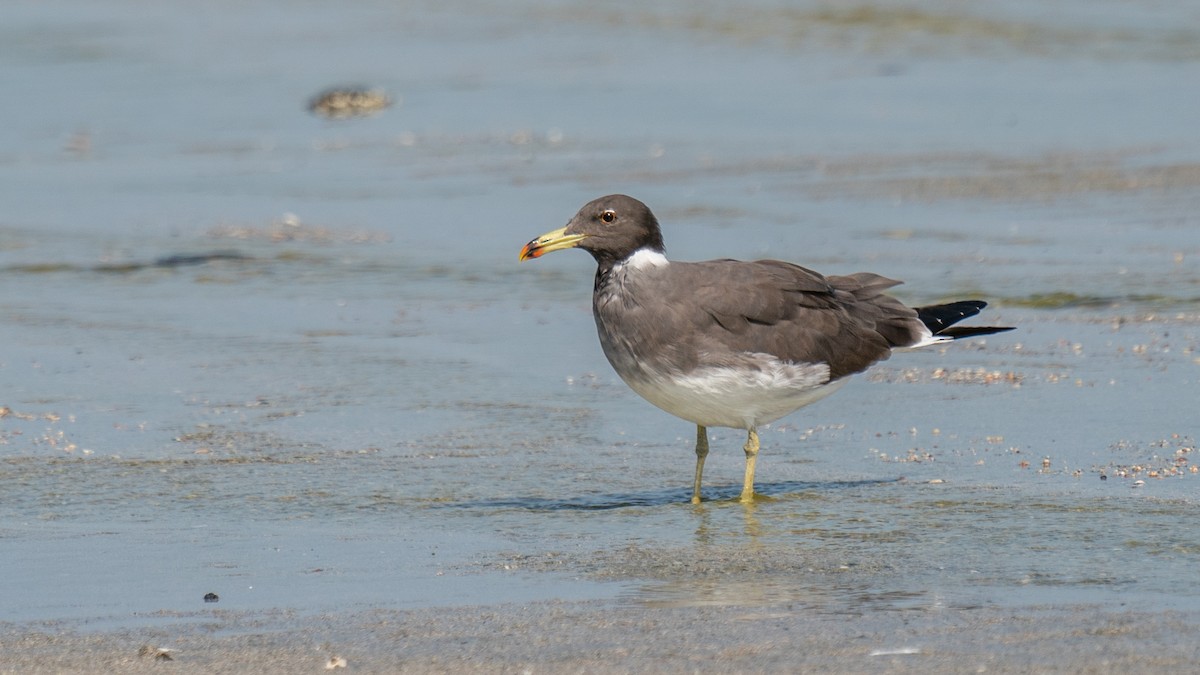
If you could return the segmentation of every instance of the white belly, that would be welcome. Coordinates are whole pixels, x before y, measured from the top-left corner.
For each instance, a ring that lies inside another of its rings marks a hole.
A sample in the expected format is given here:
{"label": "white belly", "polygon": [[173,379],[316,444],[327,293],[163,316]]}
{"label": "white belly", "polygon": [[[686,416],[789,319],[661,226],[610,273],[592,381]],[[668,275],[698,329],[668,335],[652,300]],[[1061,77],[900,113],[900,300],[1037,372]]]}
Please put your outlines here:
{"label": "white belly", "polygon": [[779,361],[768,355],[755,355],[761,359],[762,368],[749,370],[721,367],[703,368],[686,375],[658,376],[642,370],[626,379],[627,384],[646,400],[669,413],[703,426],[751,429],[769,423],[831,394],[840,387],[844,379],[828,383],[829,369],[825,364],[797,364]]}

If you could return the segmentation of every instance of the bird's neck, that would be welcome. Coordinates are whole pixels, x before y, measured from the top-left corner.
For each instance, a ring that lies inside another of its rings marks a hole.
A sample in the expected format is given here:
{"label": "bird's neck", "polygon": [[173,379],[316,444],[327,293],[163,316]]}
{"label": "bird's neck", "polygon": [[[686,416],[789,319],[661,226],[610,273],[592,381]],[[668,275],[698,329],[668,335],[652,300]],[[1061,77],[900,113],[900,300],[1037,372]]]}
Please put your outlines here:
{"label": "bird's neck", "polygon": [[598,266],[594,286],[594,291],[600,291],[608,287],[614,282],[620,283],[620,279],[625,273],[663,267],[669,264],[662,249],[654,247],[643,247],[619,260],[597,257]]}

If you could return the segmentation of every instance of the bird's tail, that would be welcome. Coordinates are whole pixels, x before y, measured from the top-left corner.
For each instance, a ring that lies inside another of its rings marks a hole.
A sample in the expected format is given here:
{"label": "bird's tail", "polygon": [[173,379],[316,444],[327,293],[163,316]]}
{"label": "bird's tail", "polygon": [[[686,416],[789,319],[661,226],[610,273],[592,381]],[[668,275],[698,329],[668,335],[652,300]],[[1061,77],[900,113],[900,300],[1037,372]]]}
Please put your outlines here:
{"label": "bird's tail", "polygon": [[975,326],[955,326],[959,321],[977,315],[988,303],[978,300],[967,300],[943,304],[914,308],[920,321],[929,329],[934,338],[949,340],[986,335],[1012,330],[1015,327]]}

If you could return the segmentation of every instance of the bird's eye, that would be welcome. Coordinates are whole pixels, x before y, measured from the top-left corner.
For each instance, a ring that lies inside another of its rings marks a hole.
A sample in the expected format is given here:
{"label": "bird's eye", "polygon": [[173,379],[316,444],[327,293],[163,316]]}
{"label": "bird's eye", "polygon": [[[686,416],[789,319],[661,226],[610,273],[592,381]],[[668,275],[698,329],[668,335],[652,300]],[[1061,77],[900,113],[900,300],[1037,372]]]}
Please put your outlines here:
{"label": "bird's eye", "polygon": [[616,216],[615,212],[610,209],[602,212],[600,216],[601,220],[606,223],[611,223],[615,220]]}

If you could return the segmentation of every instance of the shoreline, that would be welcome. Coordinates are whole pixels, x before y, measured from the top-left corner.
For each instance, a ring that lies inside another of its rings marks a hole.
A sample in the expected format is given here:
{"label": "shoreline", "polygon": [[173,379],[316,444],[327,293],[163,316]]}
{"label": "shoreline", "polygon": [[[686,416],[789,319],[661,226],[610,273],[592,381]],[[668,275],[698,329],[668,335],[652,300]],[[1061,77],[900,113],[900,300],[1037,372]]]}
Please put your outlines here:
{"label": "shoreline", "polygon": [[[406,610],[377,609],[300,617],[288,610],[209,614],[210,619],[165,627],[88,632],[70,626],[5,624],[2,629],[5,657],[0,673],[151,672],[238,672],[287,673],[338,670],[343,659],[347,672],[478,673],[773,672],[781,671],[938,673],[987,672],[1183,672],[1200,659],[1200,645],[1190,638],[1200,613],[1139,611],[1108,604],[951,608],[836,614],[792,610],[789,606],[706,606],[652,607],[605,601],[549,602],[527,604]],[[165,648],[171,659],[155,656]]]}

